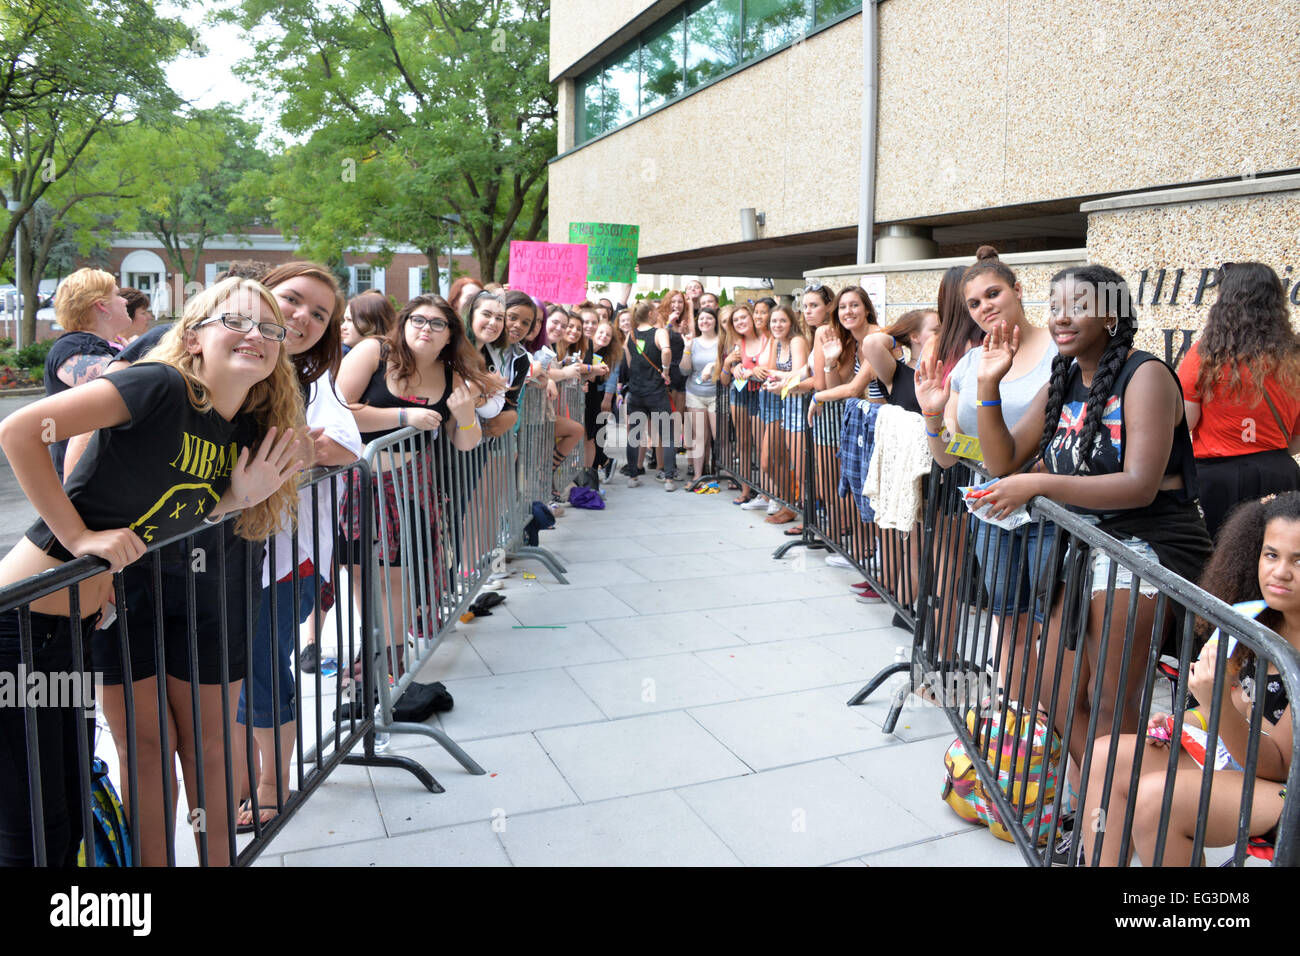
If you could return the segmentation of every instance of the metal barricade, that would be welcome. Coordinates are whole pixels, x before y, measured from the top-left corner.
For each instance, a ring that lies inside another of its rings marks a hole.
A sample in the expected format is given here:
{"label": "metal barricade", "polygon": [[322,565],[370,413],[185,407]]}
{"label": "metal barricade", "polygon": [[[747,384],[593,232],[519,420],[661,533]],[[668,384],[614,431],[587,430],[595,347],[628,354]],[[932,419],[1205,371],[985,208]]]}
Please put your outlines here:
{"label": "metal barricade", "polygon": [[[808,394],[795,394],[783,399],[777,392],[736,388],[719,385],[717,392],[717,435],[714,442],[716,459],[715,474],[732,479],[742,485],[742,494],[761,494],[799,515],[805,508],[808,478],[807,413],[809,398]],[[775,557],[780,557],[796,542],[782,548]]]}
{"label": "metal barricade", "polygon": [[[1205,752],[1215,755],[1219,729],[1243,720],[1223,695],[1229,638],[1255,654],[1255,674],[1276,672],[1290,700],[1300,691],[1300,653],[1271,631],[1051,501],[1034,499],[1030,522],[1013,531],[972,534],[960,490],[984,477],[964,464],[932,470],[926,513],[927,552],[912,656],[910,687],[942,706],[972,762],[981,787],[1029,864],[1048,865],[1061,833],[1063,815],[1072,812],[1071,848],[1062,862],[1096,864],[1127,865],[1135,854],[1143,865],[1202,863],[1210,817],[1236,820],[1231,863],[1262,852],[1252,840],[1263,827],[1249,824],[1255,793],[1284,783],[1263,775],[1261,757],[1263,707],[1251,707],[1239,786],[1214,776],[1215,759],[1204,760],[1207,770],[1188,763],[1178,742],[1185,732],[1209,740]],[[1192,720],[1187,674],[1198,649],[1194,628],[1198,618],[1220,631],[1213,701],[1199,703],[1200,716]],[[1300,804],[1284,799],[1271,850],[1274,865],[1297,865]],[[1147,743],[1147,725],[1157,709],[1172,714],[1172,748]],[[1300,779],[1300,737],[1293,708],[1290,762],[1284,793]]]}
{"label": "metal barricade", "polygon": [[585,403],[588,397],[584,390],[584,383],[576,379],[569,379],[558,383],[558,397],[556,405],[556,416],[566,418],[576,423],[584,428],[584,435],[568,453],[555,470],[553,485],[554,491],[564,496],[568,487],[574,483],[584,466],[585,432]]}
{"label": "metal barricade", "polygon": [[513,465],[507,460],[507,473],[509,493],[509,536],[505,551],[510,558],[532,558],[543,564],[559,583],[568,584],[563,575],[565,568],[554,554],[529,540],[527,530],[533,519],[533,504],[545,505],[550,499],[552,480],[552,455],[554,448],[554,410],[543,385],[530,381],[522,390],[519,401],[518,427],[510,436],[514,456]]}
{"label": "metal barricade", "polygon": [[[288,561],[279,561],[273,544],[266,569],[273,586],[263,591],[263,547],[234,537],[234,521],[151,544],[146,555],[114,578],[116,621],[99,631],[92,610],[81,606],[81,584],[104,573],[105,562],[85,557],[2,589],[0,611],[17,633],[18,659],[3,662],[9,677],[43,677],[81,697],[41,700],[36,707],[0,708],[10,733],[22,733],[27,766],[6,768],[12,780],[25,778],[28,799],[24,809],[7,793],[2,829],[11,834],[25,810],[31,833],[30,855],[7,842],[1,852],[8,864],[75,865],[79,843],[87,865],[96,865],[96,789],[105,779],[122,795],[127,832],[104,844],[133,865],[174,865],[190,852],[177,835],[192,830],[197,864],[250,864],[340,763],[404,767],[429,785],[433,779],[410,758],[374,754],[372,739],[374,719],[368,709],[333,720],[345,704],[345,676],[317,674],[308,681],[294,668],[291,687],[284,686],[284,664],[303,649],[298,612],[309,608],[324,622],[323,592],[315,569],[329,568],[331,582],[339,582],[340,555],[325,558],[322,542],[333,545],[340,506],[340,480],[369,484],[364,462],[316,472],[301,495],[316,534],[305,556],[291,533],[285,537]],[[364,663],[356,677],[368,691],[374,684],[363,631],[341,605],[334,614],[338,646]],[[258,760],[260,734],[254,726],[270,698],[268,737],[277,741],[287,712],[294,718],[293,757],[273,742]],[[371,511],[363,506],[344,519],[342,532],[364,541],[371,537]],[[177,826],[175,757],[180,756],[189,810]],[[32,605],[65,591],[67,614]],[[274,770],[275,800],[259,800],[258,785]],[[237,837],[240,810],[251,812],[251,837]],[[96,703],[114,739],[97,740]],[[278,623],[284,600],[294,604],[287,632]],[[93,672],[102,679],[96,694],[86,699],[86,684]]]}

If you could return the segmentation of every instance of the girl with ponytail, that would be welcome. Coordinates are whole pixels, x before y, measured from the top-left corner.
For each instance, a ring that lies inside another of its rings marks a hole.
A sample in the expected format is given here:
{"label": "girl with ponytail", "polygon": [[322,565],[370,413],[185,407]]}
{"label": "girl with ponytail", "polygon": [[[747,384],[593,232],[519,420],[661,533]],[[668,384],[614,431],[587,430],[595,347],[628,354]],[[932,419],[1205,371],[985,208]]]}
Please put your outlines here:
{"label": "girl with ponytail", "polygon": [[[1099,265],[1066,269],[1051,279],[1050,331],[1058,349],[1049,381],[1020,420],[1009,430],[1000,408],[999,387],[1021,345],[1020,331],[997,323],[981,348],[978,372],[979,434],[986,465],[994,475],[1009,475],[978,494],[992,517],[1004,516],[1040,494],[1068,507],[1141,554],[1194,581],[1210,553],[1210,540],[1197,507],[1195,465],[1178,382],[1171,368],[1154,356],[1132,348],[1137,322],[1128,286],[1118,273]],[[1118,710],[1121,732],[1136,732],[1143,682],[1128,680],[1123,700],[1116,695],[1125,654],[1107,653],[1102,670],[1100,654],[1108,639],[1112,648],[1122,647],[1129,624],[1127,613],[1112,613],[1109,634],[1103,634],[1111,561],[1100,552],[1091,563],[1092,599],[1085,628],[1050,627],[1043,659],[1051,666],[1063,640],[1068,650],[1063,667],[1073,667],[1073,653],[1084,654],[1069,744],[1077,765],[1087,742],[1092,697],[1088,688],[1101,684],[1097,727],[1107,728]],[[1145,660],[1152,643],[1156,588],[1141,583],[1130,660]],[[1066,714],[1069,703],[1069,670],[1062,670],[1057,692],[1058,715]],[[1127,592],[1134,586],[1130,572],[1117,568],[1114,589]],[[1114,608],[1130,607],[1128,596],[1115,596]],[[1059,594],[1052,616],[1058,621],[1062,608]],[[1081,648],[1075,646],[1075,630],[1085,634]],[[1031,462],[1028,474],[1012,474]]]}

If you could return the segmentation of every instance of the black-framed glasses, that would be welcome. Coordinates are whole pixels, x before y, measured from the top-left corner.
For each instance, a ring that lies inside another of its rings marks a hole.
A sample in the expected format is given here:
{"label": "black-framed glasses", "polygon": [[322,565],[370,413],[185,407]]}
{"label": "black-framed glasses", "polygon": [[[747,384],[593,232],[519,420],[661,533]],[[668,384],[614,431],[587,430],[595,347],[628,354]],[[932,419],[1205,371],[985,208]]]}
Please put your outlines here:
{"label": "black-framed glasses", "polygon": [[217,321],[230,330],[241,333],[248,333],[256,324],[261,335],[267,340],[277,342],[283,342],[286,337],[286,328],[282,325],[272,322],[257,322],[250,317],[235,313],[223,313],[196,323],[193,327],[197,329]]}
{"label": "black-framed glasses", "polygon": [[449,328],[449,324],[445,319],[439,318],[432,318],[420,315],[413,315],[408,317],[408,321],[414,328],[419,329],[427,327],[434,332],[441,332],[445,331]]}

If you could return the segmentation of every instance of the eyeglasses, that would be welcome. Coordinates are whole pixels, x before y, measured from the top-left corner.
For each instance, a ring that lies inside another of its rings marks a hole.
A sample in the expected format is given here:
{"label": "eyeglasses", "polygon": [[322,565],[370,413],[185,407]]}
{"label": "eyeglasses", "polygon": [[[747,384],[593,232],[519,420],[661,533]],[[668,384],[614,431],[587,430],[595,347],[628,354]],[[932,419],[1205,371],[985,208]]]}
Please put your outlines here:
{"label": "eyeglasses", "polygon": [[197,329],[217,321],[230,330],[241,333],[248,333],[256,324],[262,337],[269,341],[282,342],[286,339],[286,328],[282,325],[272,322],[256,322],[250,317],[235,313],[224,313],[209,318],[195,324],[193,328]]}
{"label": "eyeglasses", "polygon": [[413,315],[408,318],[408,322],[416,329],[430,328],[434,332],[441,332],[445,331],[449,328],[449,324],[445,319],[437,318],[431,318],[419,315]]}

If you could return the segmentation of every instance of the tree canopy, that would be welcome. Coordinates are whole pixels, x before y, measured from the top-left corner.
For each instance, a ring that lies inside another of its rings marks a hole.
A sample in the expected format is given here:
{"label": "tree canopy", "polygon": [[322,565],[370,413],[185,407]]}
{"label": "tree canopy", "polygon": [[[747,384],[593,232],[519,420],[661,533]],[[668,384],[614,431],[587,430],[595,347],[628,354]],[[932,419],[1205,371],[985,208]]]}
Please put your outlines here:
{"label": "tree canopy", "polygon": [[413,243],[432,260],[447,242],[450,217],[457,216],[487,282],[496,278],[501,254],[511,239],[541,237],[547,219],[546,163],[555,154],[555,90],[548,78],[549,4],[543,0],[360,0],[344,5],[323,5],[310,0],[243,0],[230,17],[250,32],[256,52],[245,65],[246,81],[260,85],[281,102],[280,126],[305,141],[288,149],[267,182],[271,211],[284,232],[298,235],[308,250],[323,256],[366,232],[388,243]]}

